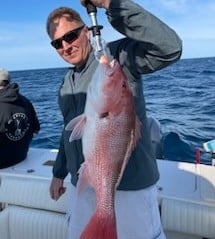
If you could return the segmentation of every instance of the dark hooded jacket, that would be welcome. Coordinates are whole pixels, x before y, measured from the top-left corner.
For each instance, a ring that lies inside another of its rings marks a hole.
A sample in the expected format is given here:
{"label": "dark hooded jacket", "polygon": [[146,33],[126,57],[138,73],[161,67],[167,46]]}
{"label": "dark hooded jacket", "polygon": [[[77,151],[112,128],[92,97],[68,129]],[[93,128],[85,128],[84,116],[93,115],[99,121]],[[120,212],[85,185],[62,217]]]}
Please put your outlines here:
{"label": "dark hooded jacket", "polygon": [[0,89],[0,168],[3,168],[11,166],[25,159],[34,133],[37,133],[40,129],[40,124],[36,115],[36,113],[32,104],[28,99],[19,93],[19,86],[15,83],[11,83],[6,86],[2,89]]}

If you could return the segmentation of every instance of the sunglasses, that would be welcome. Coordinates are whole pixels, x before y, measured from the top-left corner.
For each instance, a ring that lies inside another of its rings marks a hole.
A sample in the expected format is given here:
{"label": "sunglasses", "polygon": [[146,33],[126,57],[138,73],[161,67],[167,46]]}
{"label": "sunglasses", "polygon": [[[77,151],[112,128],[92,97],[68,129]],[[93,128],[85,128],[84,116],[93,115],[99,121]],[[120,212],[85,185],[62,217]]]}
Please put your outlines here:
{"label": "sunglasses", "polygon": [[85,25],[83,25],[75,29],[70,31],[65,34],[60,38],[56,39],[52,41],[51,40],[51,44],[55,49],[59,49],[63,48],[62,40],[63,42],[63,40],[67,42],[67,43],[71,43],[78,38],[80,34],[82,29],[83,29]]}

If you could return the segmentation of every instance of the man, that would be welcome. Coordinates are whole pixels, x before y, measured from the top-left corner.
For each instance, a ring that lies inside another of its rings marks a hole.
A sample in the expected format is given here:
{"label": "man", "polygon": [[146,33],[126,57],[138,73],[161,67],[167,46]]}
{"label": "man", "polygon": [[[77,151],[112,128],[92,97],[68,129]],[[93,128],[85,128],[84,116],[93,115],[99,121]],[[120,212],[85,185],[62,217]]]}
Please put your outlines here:
{"label": "man", "polygon": [[0,69],[0,133],[0,168],[5,168],[16,164],[22,161],[26,158],[29,147],[34,133],[38,133],[40,129],[40,125],[33,106],[29,100],[25,97],[19,93],[19,87],[17,83],[10,83],[10,76],[7,70],[3,69]]}
{"label": "man", "polygon": [[[146,121],[145,104],[142,87],[142,74],[150,73],[165,67],[176,61],[181,57],[182,47],[181,41],[177,34],[165,24],[141,7],[130,0],[90,0],[97,7],[101,7],[105,9],[109,21],[113,28],[123,34],[125,38],[109,43],[108,48],[112,57],[118,59],[124,70],[134,91],[135,101],[135,109],[142,123],[142,139],[135,149],[126,167],[120,184],[116,193],[116,211],[118,239],[138,239],[165,238],[160,221],[157,199],[157,193],[155,185],[159,178],[158,170],[151,144],[150,133]],[[47,20],[47,32],[51,39],[51,44],[63,59],[74,66],[68,71],[60,88],[59,95],[59,104],[64,120],[65,127],[70,120],[83,112],[85,107],[86,93],[89,83],[98,64],[93,51],[90,41],[90,34],[88,29],[78,13],[72,9],[62,7],[53,11],[49,16]],[[83,159],[81,144],[81,140],[77,140],[69,143],[70,132],[64,129],[62,133],[61,141],[59,150],[53,170],[53,178],[50,187],[50,193],[52,198],[56,200],[66,191],[63,185],[64,179],[69,172],[71,174],[72,192],[69,198],[72,210],[69,229],[69,238],[79,238],[79,237],[91,214],[90,195],[86,195],[86,200],[82,202],[80,209],[76,204],[72,205],[76,191],[75,187],[78,179],[78,171]],[[85,0],[81,0],[82,4],[85,5]]]}

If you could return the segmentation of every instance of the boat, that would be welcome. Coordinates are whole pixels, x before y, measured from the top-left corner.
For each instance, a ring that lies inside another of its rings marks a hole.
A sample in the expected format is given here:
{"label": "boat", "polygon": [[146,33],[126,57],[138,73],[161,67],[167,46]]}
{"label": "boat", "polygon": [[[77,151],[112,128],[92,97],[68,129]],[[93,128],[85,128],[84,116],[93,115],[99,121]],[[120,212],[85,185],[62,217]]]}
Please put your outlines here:
{"label": "boat", "polygon": [[[57,153],[57,149],[30,148],[27,158],[23,161],[13,166],[0,170],[0,229],[1,239],[66,239],[68,224],[68,220],[66,212],[68,191],[57,201],[52,200],[49,195],[49,187],[52,176],[52,166]],[[158,198],[160,209],[162,223],[168,239],[215,239],[215,167],[211,165],[206,165],[198,163],[193,163],[170,161],[161,159],[157,159],[160,172],[160,178],[157,184],[159,193]],[[69,176],[65,179],[65,187],[69,186],[70,181]]]}

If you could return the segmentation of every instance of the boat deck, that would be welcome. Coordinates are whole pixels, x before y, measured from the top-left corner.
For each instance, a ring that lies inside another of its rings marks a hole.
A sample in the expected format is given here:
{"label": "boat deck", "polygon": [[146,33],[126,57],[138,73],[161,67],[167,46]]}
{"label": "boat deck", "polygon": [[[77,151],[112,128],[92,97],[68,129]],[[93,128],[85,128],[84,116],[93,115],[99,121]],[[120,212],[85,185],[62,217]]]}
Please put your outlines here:
{"label": "boat deck", "polygon": [[[0,214],[0,225],[1,239],[66,239],[67,223],[66,211],[67,199],[67,192],[57,201],[52,200],[49,195],[49,187],[52,174],[52,166],[56,156],[57,150],[31,148],[26,160],[12,167],[0,170],[0,200],[2,207]],[[158,198],[161,210],[161,217],[163,225],[167,235],[167,239],[195,239],[206,238],[215,239],[215,187],[215,168],[211,166],[162,160],[158,160],[158,164],[160,172],[160,179],[157,185],[159,192]],[[69,184],[69,176],[66,180],[66,185]]]}

